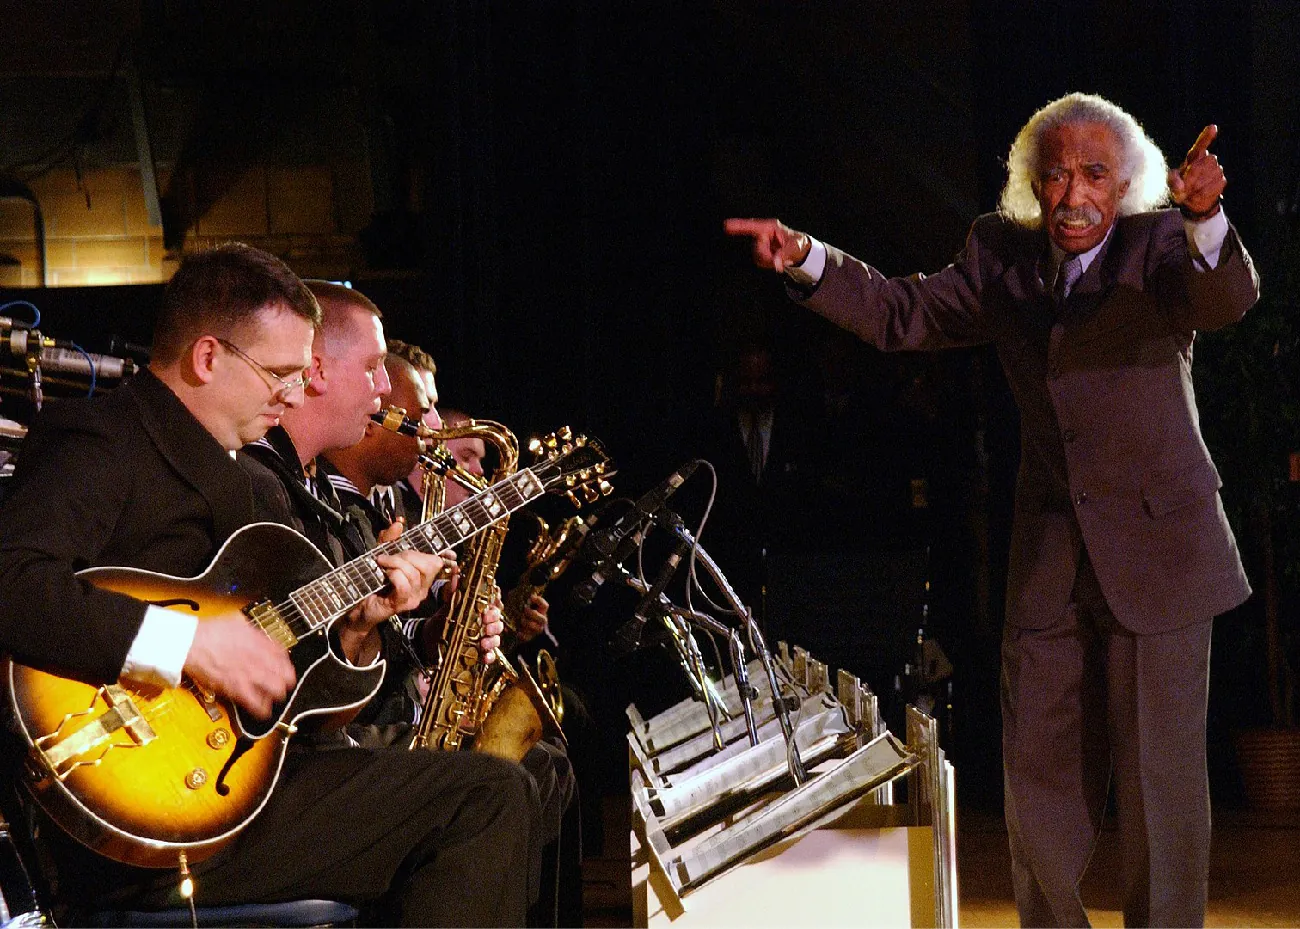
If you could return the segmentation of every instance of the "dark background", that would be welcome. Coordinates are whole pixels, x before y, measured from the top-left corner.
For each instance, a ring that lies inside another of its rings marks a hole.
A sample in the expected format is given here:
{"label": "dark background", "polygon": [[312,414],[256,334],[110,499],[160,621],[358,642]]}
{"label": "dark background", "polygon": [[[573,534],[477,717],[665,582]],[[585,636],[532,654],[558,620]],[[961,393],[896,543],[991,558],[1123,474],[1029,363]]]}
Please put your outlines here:
{"label": "dark background", "polygon": [[[1016,414],[989,351],[886,359],[866,347],[845,347],[749,263],[746,247],[722,236],[725,216],[778,216],[895,274],[937,270],[953,258],[973,217],[995,206],[1009,141],[1035,108],[1072,89],[1100,93],[1131,111],[1175,164],[1208,121],[1219,124],[1217,151],[1228,173],[1227,211],[1255,256],[1267,289],[1295,229],[1300,6],[1286,0],[1157,2],[804,2],[484,2],[146,3],[127,6],[145,80],[187,88],[193,104],[169,140],[176,163],[223,163],[235,177],[241,167],[305,143],[326,95],[352,99],[373,167],[376,213],[360,236],[365,258],[352,277],[384,309],[388,333],[423,345],[437,357],[444,401],[508,423],[521,437],[565,423],[603,438],[619,466],[618,491],[639,494],[687,458],[718,453],[717,379],[749,340],[770,344],[786,409],[808,415],[807,430],[793,430],[790,480],[760,493],[761,519],[724,480],[712,529],[724,570],[750,578],[733,541],[761,524],[768,546],[766,624],[834,665],[854,668],[888,696],[922,618],[955,667],[949,746],[969,802],[998,803],[997,655],[1010,497],[1017,453]],[[1239,801],[1229,734],[1259,713],[1258,656],[1233,647],[1259,612],[1251,603],[1217,633],[1211,738],[1216,798]],[[63,336],[102,350],[111,336],[146,342],[158,286],[25,291]],[[833,428],[815,416],[833,356],[865,408],[847,427]],[[72,10],[33,15],[26,5],[6,3],[5,53],[13,59]],[[50,122],[9,120],[1,164],[41,147]],[[202,198],[181,207],[163,191],[168,246],[178,254]],[[697,520],[707,490],[702,472],[682,494],[681,508]],[[1,85],[21,109],[22,73]],[[1213,443],[1232,432],[1206,424]]]}

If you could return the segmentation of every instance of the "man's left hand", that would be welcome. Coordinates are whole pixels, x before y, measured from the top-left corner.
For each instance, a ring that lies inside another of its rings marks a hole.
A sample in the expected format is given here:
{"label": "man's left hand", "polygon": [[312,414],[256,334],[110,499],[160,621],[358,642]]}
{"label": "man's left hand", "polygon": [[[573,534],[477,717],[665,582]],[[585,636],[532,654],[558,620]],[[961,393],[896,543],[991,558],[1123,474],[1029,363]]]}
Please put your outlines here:
{"label": "man's left hand", "polygon": [[1218,137],[1217,125],[1210,124],[1203,129],[1179,168],[1169,172],[1168,183],[1173,202],[1185,212],[1199,221],[1210,218],[1218,211],[1220,198],[1226,186],[1226,178],[1217,156],[1208,151],[1209,146]]}
{"label": "man's left hand", "polygon": [[521,642],[527,642],[546,631],[548,623],[549,605],[548,601],[539,593],[534,592],[529,598],[519,622],[519,637]]}
{"label": "man's left hand", "polygon": [[481,658],[484,664],[492,664],[496,659],[495,650],[499,647],[504,626],[502,619],[502,603],[499,596],[482,612],[482,636],[479,641],[479,647]]}

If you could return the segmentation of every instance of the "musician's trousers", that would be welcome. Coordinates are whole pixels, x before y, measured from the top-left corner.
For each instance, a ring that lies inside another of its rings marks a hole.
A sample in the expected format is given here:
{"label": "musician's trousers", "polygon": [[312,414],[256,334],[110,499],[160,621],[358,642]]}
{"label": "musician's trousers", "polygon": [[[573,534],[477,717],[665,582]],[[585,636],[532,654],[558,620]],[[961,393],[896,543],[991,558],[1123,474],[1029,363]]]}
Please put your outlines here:
{"label": "musician's trousers", "polygon": [[1108,608],[1087,558],[1081,564],[1071,603],[1061,623],[1042,631],[1007,627],[1003,642],[1002,693],[1006,816],[1011,847],[1014,886],[1021,926],[1085,926],[1089,923],[1078,890],[1101,827],[1112,771],[1116,791],[1125,888],[1123,906],[1125,926],[1202,926],[1206,903],[1210,818],[1205,739],[1211,621],[1159,634],[1135,635],[1119,625]]}
{"label": "musician's trousers", "polygon": [[523,926],[528,900],[527,884],[538,825],[538,799],[532,780],[519,766],[473,753],[413,752],[400,748],[294,752],[270,804],[231,847],[198,872],[197,901],[207,903],[322,897],[354,901],[378,901],[384,924],[416,926]]}
{"label": "musician's trousers", "polygon": [[[196,904],[209,905],[328,898],[365,906],[371,924],[421,926],[524,926],[529,898],[529,877],[540,850],[538,794],[532,778],[518,765],[470,752],[410,751],[394,748],[292,749],[269,803],[229,848],[194,867]],[[127,868],[66,846],[58,856],[65,891],[76,905],[67,919],[74,925],[96,907],[155,908],[179,905],[177,873]]]}

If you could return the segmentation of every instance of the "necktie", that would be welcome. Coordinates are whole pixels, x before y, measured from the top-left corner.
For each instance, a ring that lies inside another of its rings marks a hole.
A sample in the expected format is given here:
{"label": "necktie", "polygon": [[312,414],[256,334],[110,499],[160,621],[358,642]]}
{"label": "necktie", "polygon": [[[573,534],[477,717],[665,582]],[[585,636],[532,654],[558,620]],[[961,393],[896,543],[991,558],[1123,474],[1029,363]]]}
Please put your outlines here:
{"label": "necktie", "polygon": [[1074,255],[1063,261],[1059,267],[1053,290],[1054,299],[1058,305],[1063,304],[1068,297],[1074,285],[1082,273],[1082,266],[1080,256]]}
{"label": "necktie", "polygon": [[396,515],[392,487],[374,487],[371,493],[371,501],[387,524],[391,524],[394,520]]}

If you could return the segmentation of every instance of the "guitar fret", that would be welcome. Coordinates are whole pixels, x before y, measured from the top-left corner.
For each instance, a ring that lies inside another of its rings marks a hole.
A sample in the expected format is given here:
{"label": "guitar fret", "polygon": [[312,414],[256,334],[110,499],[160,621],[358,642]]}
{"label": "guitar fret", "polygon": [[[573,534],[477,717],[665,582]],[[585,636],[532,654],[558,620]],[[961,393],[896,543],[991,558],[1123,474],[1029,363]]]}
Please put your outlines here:
{"label": "guitar fret", "polygon": [[358,562],[358,567],[363,565],[369,569],[370,575],[369,580],[378,585],[375,589],[379,589],[387,583],[386,575],[382,567],[378,565],[373,556],[367,555]]}
{"label": "guitar fret", "polygon": [[331,614],[334,615],[341,613],[346,609],[346,602],[336,586],[336,578],[332,575],[327,575],[321,579],[323,582],[323,592],[329,605]]}
{"label": "guitar fret", "polygon": [[428,540],[435,551],[442,551],[448,548],[449,544],[444,534],[439,531],[436,525],[430,524],[428,527]]}
{"label": "guitar fret", "polygon": [[314,626],[319,626],[329,618],[329,611],[319,590],[319,584],[313,584],[306,590],[307,598],[307,603]]}
{"label": "guitar fret", "polygon": [[338,580],[342,585],[347,597],[349,604],[355,603],[364,598],[365,594],[359,589],[350,571],[344,571],[340,573]]}
{"label": "guitar fret", "polygon": [[420,550],[431,554],[445,551],[502,519],[545,491],[547,486],[530,467],[500,481],[466,501],[426,521],[395,541],[383,545],[290,594],[286,605],[292,608],[293,622],[309,633],[388,584],[386,573],[375,560],[374,555],[397,551]]}
{"label": "guitar fret", "polygon": [[314,629],[318,624],[315,620],[313,614],[308,598],[310,593],[309,588],[305,587],[293,592],[289,596],[289,601],[296,609],[300,616],[304,618],[309,628]]}

